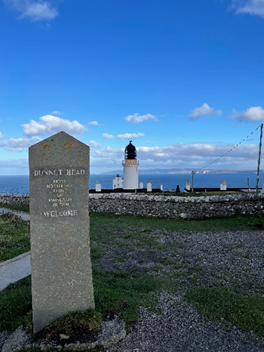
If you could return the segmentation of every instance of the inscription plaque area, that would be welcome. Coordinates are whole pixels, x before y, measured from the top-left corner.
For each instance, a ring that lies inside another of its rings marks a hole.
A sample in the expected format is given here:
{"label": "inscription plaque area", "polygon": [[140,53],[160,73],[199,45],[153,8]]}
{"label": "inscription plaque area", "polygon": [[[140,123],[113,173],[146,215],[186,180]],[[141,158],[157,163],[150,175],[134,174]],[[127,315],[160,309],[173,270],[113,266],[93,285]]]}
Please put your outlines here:
{"label": "inscription plaque area", "polygon": [[33,324],[33,331],[36,333],[58,318],[72,311],[83,310],[94,307],[94,301],[92,271],[90,255],[88,194],[89,190],[89,147],[66,133],[60,132],[34,145],[29,148],[30,188],[30,222],[31,244],[32,292]]}

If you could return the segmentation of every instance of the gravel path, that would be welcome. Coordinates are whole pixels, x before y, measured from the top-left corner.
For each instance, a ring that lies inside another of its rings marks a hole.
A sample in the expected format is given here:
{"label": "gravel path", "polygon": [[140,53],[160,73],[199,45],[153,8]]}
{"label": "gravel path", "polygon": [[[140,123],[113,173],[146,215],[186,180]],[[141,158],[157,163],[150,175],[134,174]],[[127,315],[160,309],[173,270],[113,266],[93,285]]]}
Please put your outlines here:
{"label": "gravel path", "polygon": [[22,218],[23,220],[28,221],[30,218],[29,214],[24,212],[15,211],[5,208],[0,207],[0,215],[2,214],[11,213],[16,215]]}
{"label": "gravel path", "polygon": [[14,258],[1,263],[0,264],[0,275],[1,279],[0,284],[0,291],[2,290],[10,284],[15,282],[31,274],[30,253],[31,252],[27,252]]}
{"label": "gravel path", "polygon": [[[123,341],[109,349],[109,352],[158,352],[215,351],[220,352],[235,351],[244,352],[264,351],[264,341],[252,334],[243,332],[235,327],[224,330],[221,324],[208,321],[199,315],[195,309],[184,301],[182,294],[173,295],[165,292],[159,296],[159,314],[151,312],[144,308],[140,309],[140,318],[132,330]],[[202,286],[218,283],[225,287],[237,284],[244,288],[253,292],[257,292],[264,289],[264,231],[254,231],[206,233],[181,234],[164,232],[156,236],[158,242],[165,244],[169,248],[178,243],[177,249],[168,250],[167,255],[178,261],[181,273],[186,275],[181,276],[175,281],[183,287],[183,292],[191,277],[187,270],[194,267],[199,268],[195,283]],[[128,260],[124,265],[126,267],[136,266],[140,265],[131,252]],[[158,274],[177,272],[175,266],[166,265]]]}
{"label": "gravel path", "polygon": [[246,352],[264,351],[264,344],[257,340],[256,336],[251,336],[242,332],[234,327],[228,331],[223,330],[220,324],[209,322],[199,316],[196,310],[184,303],[181,298],[164,293],[160,297],[161,300],[162,314],[155,314],[143,308],[140,311],[140,319],[132,330],[123,341],[108,350],[110,352],[139,352],[143,351],[152,352],[196,352],[200,351],[221,352],[233,351]]}

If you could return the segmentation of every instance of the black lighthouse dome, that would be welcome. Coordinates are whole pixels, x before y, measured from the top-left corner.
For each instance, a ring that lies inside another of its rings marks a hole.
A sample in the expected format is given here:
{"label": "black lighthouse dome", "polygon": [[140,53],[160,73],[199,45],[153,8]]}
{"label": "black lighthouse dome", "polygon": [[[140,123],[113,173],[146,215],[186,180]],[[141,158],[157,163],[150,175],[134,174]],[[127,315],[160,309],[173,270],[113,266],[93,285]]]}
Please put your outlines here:
{"label": "black lighthouse dome", "polygon": [[126,145],[125,152],[125,159],[136,159],[137,154],[135,146],[131,143],[133,142],[131,140],[127,146]]}

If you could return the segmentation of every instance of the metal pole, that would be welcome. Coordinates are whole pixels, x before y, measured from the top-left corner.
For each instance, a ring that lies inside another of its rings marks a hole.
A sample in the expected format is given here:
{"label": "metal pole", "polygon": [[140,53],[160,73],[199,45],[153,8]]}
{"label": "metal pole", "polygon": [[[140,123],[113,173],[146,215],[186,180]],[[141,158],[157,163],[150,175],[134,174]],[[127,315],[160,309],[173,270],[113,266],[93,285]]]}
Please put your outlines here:
{"label": "metal pole", "polygon": [[192,193],[193,191],[193,180],[195,172],[193,170],[192,172]]}
{"label": "metal pole", "polygon": [[262,141],[263,125],[264,124],[261,124],[260,137],[259,147],[258,160],[257,174],[256,187],[256,193],[258,193],[259,177],[260,169],[261,155]]}
{"label": "metal pole", "polygon": [[249,177],[247,178],[248,192],[250,191],[250,184]]}

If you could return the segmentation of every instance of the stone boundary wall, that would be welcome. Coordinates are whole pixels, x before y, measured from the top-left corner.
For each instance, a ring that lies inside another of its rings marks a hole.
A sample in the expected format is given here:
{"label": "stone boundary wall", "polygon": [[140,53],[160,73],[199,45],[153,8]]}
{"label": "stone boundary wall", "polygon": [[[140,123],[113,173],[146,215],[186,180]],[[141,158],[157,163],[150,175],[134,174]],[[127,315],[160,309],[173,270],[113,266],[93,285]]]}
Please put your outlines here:
{"label": "stone boundary wall", "polygon": [[[117,214],[133,214],[157,217],[184,218],[198,218],[218,216],[229,216],[237,214],[254,214],[260,216],[264,216],[264,197],[260,194],[248,194],[211,196],[191,197],[166,196],[162,195],[157,196],[151,195],[141,195],[116,193],[118,194],[90,194],[89,199],[89,208],[90,212],[109,212]],[[29,195],[0,194],[0,202],[6,204],[25,205],[29,204]]]}
{"label": "stone boundary wall", "polygon": [[9,193],[7,194],[0,194],[0,203],[12,205],[21,205],[25,206],[29,205],[29,195],[10,194]]}

